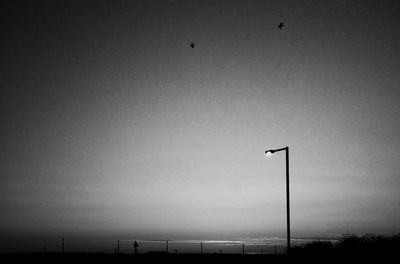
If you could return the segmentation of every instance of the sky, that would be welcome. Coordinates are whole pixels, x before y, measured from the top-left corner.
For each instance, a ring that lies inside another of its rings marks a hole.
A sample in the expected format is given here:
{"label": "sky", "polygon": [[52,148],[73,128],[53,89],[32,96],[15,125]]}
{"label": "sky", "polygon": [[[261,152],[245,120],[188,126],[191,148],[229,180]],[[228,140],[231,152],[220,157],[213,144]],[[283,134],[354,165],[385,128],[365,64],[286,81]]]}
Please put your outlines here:
{"label": "sky", "polygon": [[[56,249],[61,236],[77,244],[85,239],[88,249],[91,241],[121,239],[217,239],[286,237],[285,152],[279,152],[266,159],[264,150],[289,146],[290,160],[291,237],[331,237],[346,233],[369,233],[392,234],[400,232],[400,59],[399,2],[395,1],[142,1],[119,1],[2,1],[0,9],[1,33],[0,50],[1,84],[0,175],[0,251],[37,250],[45,243]],[[283,21],[284,28],[277,27]]]}

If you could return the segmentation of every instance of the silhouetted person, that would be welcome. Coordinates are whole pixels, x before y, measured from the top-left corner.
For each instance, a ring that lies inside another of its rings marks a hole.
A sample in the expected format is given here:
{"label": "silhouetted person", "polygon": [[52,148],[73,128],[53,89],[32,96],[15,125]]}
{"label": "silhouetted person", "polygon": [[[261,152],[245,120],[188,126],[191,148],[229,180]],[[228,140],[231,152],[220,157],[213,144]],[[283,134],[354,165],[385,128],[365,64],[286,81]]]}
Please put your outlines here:
{"label": "silhouetted person", "polygon": [[137,241],[134,241],[133,248],[134,246],[134,253],[135,255],[138,254],[137,248],[140,246],[138,245]]}
{"label": "silhouetted person", "polygon": [[278,27],[280,30],[284,27],[284,23],[281,22],[278,26]]}
{"label": "silhouetted person", "polygon": [[195,48],[195,45],[192,41],[190,45],[191,48]]}

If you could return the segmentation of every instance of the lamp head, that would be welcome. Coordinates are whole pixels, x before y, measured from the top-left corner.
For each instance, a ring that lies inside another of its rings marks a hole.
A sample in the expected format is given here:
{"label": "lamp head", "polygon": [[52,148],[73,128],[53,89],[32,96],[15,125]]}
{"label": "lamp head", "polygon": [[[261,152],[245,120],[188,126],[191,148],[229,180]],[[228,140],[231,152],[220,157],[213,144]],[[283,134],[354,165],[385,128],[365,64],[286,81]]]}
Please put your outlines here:
{"label": "lamp head", "polygon": [[268,150],[266,151],[265,152],[266,156],[268,157],[272,155],[275,151],[273,150]]}

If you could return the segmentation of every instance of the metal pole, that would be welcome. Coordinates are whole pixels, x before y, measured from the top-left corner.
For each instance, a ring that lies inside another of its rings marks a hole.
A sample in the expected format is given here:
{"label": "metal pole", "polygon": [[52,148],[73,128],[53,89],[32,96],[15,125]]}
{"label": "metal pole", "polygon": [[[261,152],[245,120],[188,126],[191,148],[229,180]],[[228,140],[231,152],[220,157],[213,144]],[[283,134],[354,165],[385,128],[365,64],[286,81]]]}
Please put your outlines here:
{"label": "metal pole", "polygon": [[168,240],[166,240],[166,252],[167,254],[169,250],[168,247]]}
{"label": "metal pole", "polygon": [[62,242],[61,247],[62,253],[64,253],[64,238],[62,238]]}
{"label": "metal pole", "polygon": [[290,204],[289,185],[289,147],[286,147],[286,191],[287,209],[287,254],[291,253],[290,252],[291,245],[290,242]]}
{"label": "metal pole", "polygon": [[203,254],[203,243],[201,241],[201,254]]}

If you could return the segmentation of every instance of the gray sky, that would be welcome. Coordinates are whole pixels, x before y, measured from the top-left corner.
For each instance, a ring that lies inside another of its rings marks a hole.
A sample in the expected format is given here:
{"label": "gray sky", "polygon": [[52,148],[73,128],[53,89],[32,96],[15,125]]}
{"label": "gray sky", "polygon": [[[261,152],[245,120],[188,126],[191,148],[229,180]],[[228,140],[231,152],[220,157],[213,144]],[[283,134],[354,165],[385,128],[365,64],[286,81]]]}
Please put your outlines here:
{"label": "gray sky", "polygon": [[[285,155],[281,152],[268,159],[262,154],[269,148],[290,147],[292,236],[332,236],[345,233],[395,233],[400,231],[400,204],[398,191],[400,186],[400,57],[399,4],[395,1],[122,1],[28,2],[2,3],[0,56],[2,93],[1,100],[0,217],[1,251],[10,250],[10,239],[16,248],[26,236],[40,239],[96,237],[113,239],[132,238],[230,239],[236,237],[286,237],[285,190]],[[286,23],[281,31],[276,26],[281,22]],[[197,45],[193,50],[189,45],[192,41]]]}

